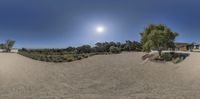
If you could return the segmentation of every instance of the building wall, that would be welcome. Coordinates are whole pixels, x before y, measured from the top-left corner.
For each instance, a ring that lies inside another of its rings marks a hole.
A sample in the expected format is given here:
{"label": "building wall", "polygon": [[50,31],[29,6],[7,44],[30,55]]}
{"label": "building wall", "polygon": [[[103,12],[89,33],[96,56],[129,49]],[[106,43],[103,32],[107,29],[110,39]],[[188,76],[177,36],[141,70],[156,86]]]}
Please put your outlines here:
{"label": "building wall", "polygon": [[[18,51],[18,49],[12,49],[11,52],[13,53],[17,53]],[[0,49],[0,52],[5,52],[5,49]]]}
{"label": "building wall", "polygon": [[11,52],[16,53],[18,52],[18,49],[12,49]]}
{"label": "building wall", "polygon": [[194,48],[192,49],[199,49],[199,45],[194,45]]}
{"label": "building wall", "polygon": [[0,52],[4,52],[5,50],[4,49],[0,49]]}
{"label": "building wall", "polygon": [[181,47],[178,49],[181,51],[188,51],[188,48],[185,46]]}
{"label": "building wall", "polygon": [[193,49],[191,50],[194,52],[200,52],[200,45],[194,45]]}

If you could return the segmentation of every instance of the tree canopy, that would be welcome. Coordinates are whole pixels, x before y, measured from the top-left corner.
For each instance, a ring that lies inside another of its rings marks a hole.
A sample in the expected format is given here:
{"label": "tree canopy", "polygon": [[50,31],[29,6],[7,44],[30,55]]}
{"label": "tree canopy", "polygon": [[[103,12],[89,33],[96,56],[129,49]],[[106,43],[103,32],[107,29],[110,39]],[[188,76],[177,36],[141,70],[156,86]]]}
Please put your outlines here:
{"label": "tree canopy", "polygon": [[12,47],[14,46],[15,42],[14,40],[7,40],[5,44],[5,48],[7,52],[10,52]]}
{"label": "tree canopy", "polygon": [[178,35],[178,33],[170,31],[172,30],[166,26],[162,24],[154,25],[156,24],[152,24],[150,25],[146,28],[145,29],[141,34],[140,32],[141,38],[141,43],[144,51],[150,51],[152,49],[161,50],[171,48],[173,49],[175,47],[174,45],[174,41],[175,39]]}

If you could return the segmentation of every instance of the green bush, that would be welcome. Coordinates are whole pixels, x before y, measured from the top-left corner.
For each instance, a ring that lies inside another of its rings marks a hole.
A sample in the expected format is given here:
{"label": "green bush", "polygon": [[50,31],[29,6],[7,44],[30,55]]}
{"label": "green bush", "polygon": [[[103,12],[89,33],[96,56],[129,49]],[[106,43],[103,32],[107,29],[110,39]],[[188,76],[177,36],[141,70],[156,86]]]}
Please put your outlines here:
{"label": "green bush", "polygon": [[122,51],[117,47],[113,46],[112,45],[109,49],[111,53],[120,53]]}
{"label": "green bush", "polygon": [[84,57],[79,56],[78,55],[77,60],[80,60]]}
{"label": "green bush", "polygon": [[162,58],[166,61],[171,61],[173,58],[173,54],[169,53],[163,53],[161,57]]}
{"label": "green bush", "polygon": [[67,62],[71,62],[75,60],[76,59],[72,57],[68,57],[67,60]]}
{"label": "green bush", "polygon": [[[26,57],[28,57],[32,59],[41,61],[50,62],[69,62],[77,60],[80,60],[84,58],[87,58],[94,55],[101,54],[119,53],[121,52],[120,49],[120,48],[114,46],[117,46],[113,43],[111,43],[112,47],[108,46],[105,46],[108,48],[108,52],[106,49],[106,52],[97,52],[96,53],[95,48],[90,48],[92,47],[88,46],[87,45],[75,48],[61,49],[29,49],[23,48],[18,51],[18,54],[22,55]],[[93,50],[90,50],[91,49]],[[79,52],[76,52],[77,51]]]}
{"label": "green bush", "polygon": [[89,53],[88,56],[92,56],[97,55],[97,53]]}
{"label": "green bush", "polygon": [[163,53],[161,57],[163,60],[168,61],[172,61],[174,63],[178,63],[184,60],[185,58],[189,56],[189,54],[185,53],[180,53],[171,52],[167,53]]}
{"label": "green bush", "polygon": [[86,54],[81,55],[85,58],[88,58],[88,55]]}

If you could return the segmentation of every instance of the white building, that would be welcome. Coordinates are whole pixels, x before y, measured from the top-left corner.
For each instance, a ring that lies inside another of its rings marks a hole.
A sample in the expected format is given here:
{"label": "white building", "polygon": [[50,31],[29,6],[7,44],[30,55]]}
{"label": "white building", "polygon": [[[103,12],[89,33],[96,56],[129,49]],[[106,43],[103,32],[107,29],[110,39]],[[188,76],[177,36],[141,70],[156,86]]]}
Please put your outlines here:
{"label": "white building", "polygon": [[199,44],[195,44],[193,47],[192,51],[196,52],[200,52],[200,45]]}
{"label": "white building", "polygon": [[[11,53],[17,53],[18,51],[18,49],[11,49]],[[0,49],[0,53],[7,51],[4,49]]]}
{"label": "white building", "polygon": [[18,53],[18,49],[12,49],[11,52],[14,53]]}
{"label": "white building", "polygon": [[6,50],[4,49],[0,49],[0,52],[4,52]]}

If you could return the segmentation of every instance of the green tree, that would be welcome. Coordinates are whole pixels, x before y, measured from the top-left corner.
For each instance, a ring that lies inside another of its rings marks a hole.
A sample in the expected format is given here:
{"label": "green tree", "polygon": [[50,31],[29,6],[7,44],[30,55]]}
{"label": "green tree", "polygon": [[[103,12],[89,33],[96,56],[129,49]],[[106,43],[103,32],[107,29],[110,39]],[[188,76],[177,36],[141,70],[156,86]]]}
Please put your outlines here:
{"label": "green tree", "polygon": [[143,49],[143,51],[151,51],[149,50],[154,49],[158,50],[159,54],[160,57],[163,49],[174,48],[174,41],[175,39],[178,35],[178,33],[174,32],[171,31],[171,29],[164,25],[160,24],[156,25],[152,24],[148,26],[144,31],[145,32],[140,33],[141,37],[141,42]]}
{"label": "green tree", "polygon": [[0,49],[4,49],[5,45],[4,44],[0,44]]}
{"label": "green tree", "polygon": [[135,51],[141,51],[142,50],[142,46],[139,42],[135,41],[133,41],[133,44],[135,48]]}
{"label": "green tree", "polygon": [[11,52],[12,47],[14,46],[15,42],[14,40],[7,40],[5,44],[6,53],[7,52]]}
{"label": "green tree", "polygon": [[117,47],[113,46],[112,45],[109,49],[111,53],[120,53],[122,51]]}
{"label": "green tree", "polygon": [[94,45],[96,45],[95,48],[96,52],[108,52],[110,47],[110,44],[107,42],[101,43],[99,42]]}
{"label": "green tree", "polygon": [[90,45],[83,45],[79,47],[77,47],[78,54],[79,53],[90,53],[92,49]]}

